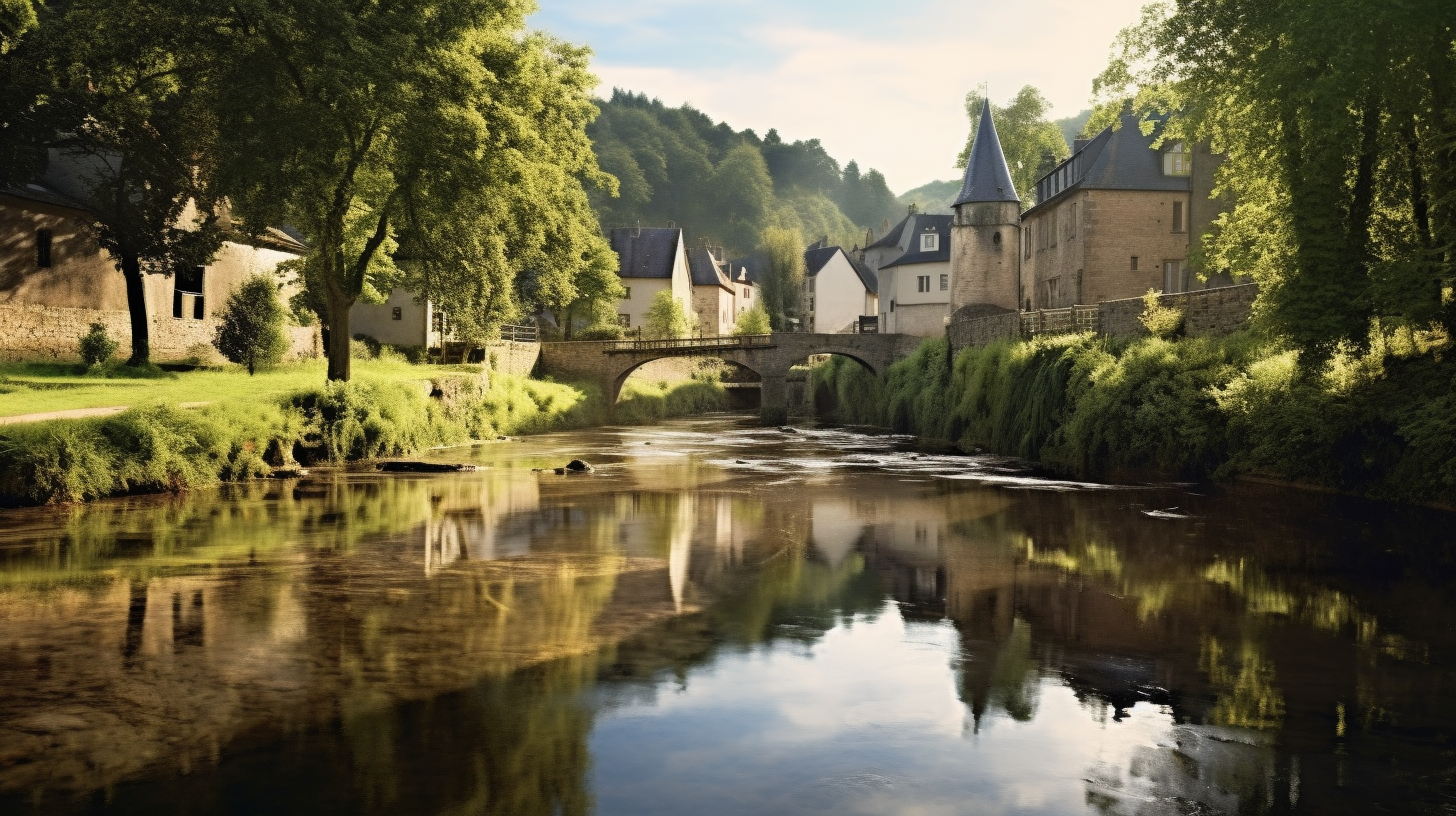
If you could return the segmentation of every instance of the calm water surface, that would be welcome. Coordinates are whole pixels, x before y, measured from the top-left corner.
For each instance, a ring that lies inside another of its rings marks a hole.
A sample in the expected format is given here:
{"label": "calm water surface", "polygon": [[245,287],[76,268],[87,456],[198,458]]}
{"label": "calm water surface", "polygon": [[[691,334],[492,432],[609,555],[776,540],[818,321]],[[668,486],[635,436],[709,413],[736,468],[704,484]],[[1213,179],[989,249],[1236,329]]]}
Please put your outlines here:
{"label": "calm water surface", "polygon": [[[488,466],[478,473],[423,477],[340,472],[211,492],[0,514],[0,814],[250,814],[1042,814],[1441,813],[1456,811],[1456,569],[1452,515],[1258,487],[1212,492],[1188,486],[1108,487],[1047,479],[1010,460],[916,453],[906,440],[810,427],[791,434],[720,416],[659,426],[555,435],[442,452],[437,457]],[[533,471],[581,456],[599,465],[595,474],[571,477]]]}

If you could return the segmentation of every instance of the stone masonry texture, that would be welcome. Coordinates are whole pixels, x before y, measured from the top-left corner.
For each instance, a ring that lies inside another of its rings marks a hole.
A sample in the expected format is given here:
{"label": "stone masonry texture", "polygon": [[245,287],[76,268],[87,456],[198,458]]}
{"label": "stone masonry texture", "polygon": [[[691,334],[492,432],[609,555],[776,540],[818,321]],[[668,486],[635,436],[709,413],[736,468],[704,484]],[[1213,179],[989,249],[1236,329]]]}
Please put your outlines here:
{"label": "stone masonry texture", "polygon": [[[119,344],[117,355],[122,358],[128,354],[131,334],[128,313],[124,311],[26,305],[22,306],[0,304],[0,360],[8,362],[79,362],[79,338],[89,332],[92,323],[100,323]],[[199,345],[210,347],[219,321],[212,316],[202,320],[178,319],[166,316],[152,318],[149,332],[153,359],[160,362],[179,361],[193,356],[193,349]],[[290,359],[316,358],[322,351],[316,327],[290,327],[289,331],[291,346]]]}

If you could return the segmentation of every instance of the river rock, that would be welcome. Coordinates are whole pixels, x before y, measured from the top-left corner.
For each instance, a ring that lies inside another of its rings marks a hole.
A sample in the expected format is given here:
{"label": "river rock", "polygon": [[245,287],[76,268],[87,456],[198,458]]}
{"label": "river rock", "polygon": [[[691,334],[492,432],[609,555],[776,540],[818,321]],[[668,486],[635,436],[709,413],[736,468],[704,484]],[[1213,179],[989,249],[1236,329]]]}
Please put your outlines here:
{"label": "river rock", "polygon": [[413,461],[388,461],[377,464],[378,471],[397,473],[440,473],[473,472],[479,470],[478,466],[469,464]]}
{"label": "river rock", "polygon": [[578,459],[574,459],[563,467],[555,469],[555,473],[559,475],[590,473],[594,472],[595,468],[585,461]]}

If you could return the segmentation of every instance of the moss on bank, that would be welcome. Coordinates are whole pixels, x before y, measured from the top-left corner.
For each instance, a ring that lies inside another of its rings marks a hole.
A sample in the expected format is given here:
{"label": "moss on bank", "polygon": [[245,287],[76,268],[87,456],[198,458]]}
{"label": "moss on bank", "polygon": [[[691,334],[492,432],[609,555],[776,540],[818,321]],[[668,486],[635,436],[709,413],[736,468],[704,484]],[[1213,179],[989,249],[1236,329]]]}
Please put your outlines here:
{"label": "moss on bank", "polygon": [[1368,351],[1343,353],[1321,371],[1302,371],[1295,351],[1247,332],[1217,338],[1112,340],[1086,335],[1069,335],[965,349],[952,359],[945,340],[929,340],[914,354],[877,378],[851,361],[836,358],[815,370],[812,381],[816,406],[840,421],[879,426],[955,444],[965,451],[981,450],[1037,460],[1059,471],[1082,478],[1220,478],[1250,473],[1405,501],[1456,505],[1456,365],[1445,337],[1407,332],[1374,333]]}
{"label": "moss on bank", "polygon": [[366,380],[302,390],[273,403],[232,401],[187,411],[170,405],[139,407],[106,418],[41,422],[7,427],[0,435],[0,507],[89,500],[123,494],[182,490],[265,476],[277,467],[326,461],[343,462],[412,454],[428,448],[512,435],[594,426],[610,421],[632,425],[727,408],[726,394],[719,384],[700,381],[651,385],[629,382],[611,415],[595,389],[497,374],[487,389],[476,376],[447,375],[419,381]]}

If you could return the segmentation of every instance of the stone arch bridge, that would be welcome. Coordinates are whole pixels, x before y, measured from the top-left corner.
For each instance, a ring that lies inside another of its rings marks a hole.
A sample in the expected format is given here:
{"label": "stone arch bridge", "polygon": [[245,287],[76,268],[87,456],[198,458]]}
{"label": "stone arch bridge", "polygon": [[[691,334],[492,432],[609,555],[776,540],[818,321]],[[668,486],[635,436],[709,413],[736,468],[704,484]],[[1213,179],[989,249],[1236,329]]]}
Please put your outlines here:
{"label": "stone arch bridge", "polygon": [[882,372],[891,364],[912,354],[924,338],[893,334],[837,334],[781,333],[782,334],[695,338],[676,340],[547,342],[541,344],[541,371],[556,378],[598,382],[609,405],[615,404],[625,380],[640,366],[657,359],[686,356],[719,358],[757,373],[761,379],[761,416],[764,424],[777,425],[788,421],[788,369],[813,355],[830,354],[851,358],[874,373]]}

